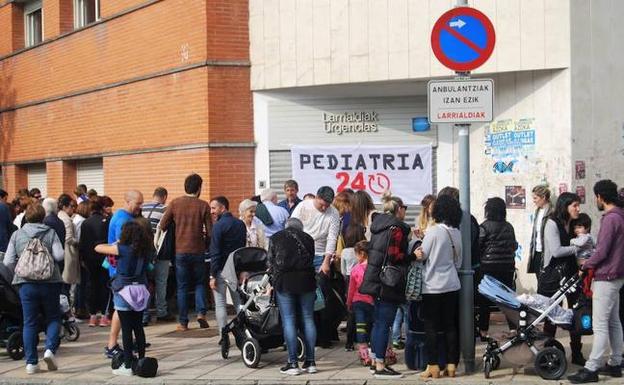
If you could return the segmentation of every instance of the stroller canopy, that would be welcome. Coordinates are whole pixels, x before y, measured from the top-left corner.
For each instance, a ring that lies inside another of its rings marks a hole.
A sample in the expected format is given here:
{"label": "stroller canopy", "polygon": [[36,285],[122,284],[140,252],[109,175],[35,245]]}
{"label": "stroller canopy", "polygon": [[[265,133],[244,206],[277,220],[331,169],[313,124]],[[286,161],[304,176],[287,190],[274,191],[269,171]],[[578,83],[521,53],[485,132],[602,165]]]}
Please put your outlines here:
{"label": "stroller canopy", "polygon": [[496,303],[512,308],[517,309],[521,307],[521,304],[516,297],[516,293],[508,287],[499,281],[489,275],[485,275],[478,286],[479,293]]}
{"label": "stroller canopy", "polygon": [[268,259],[266,250],[255,247],[245,247],[235,250],[230,254],[221,274],[223,278],[232,290],[236,289],[238,282],[238,274],[245,271],[251,273],[258,273],[266,271],[268,268]]}

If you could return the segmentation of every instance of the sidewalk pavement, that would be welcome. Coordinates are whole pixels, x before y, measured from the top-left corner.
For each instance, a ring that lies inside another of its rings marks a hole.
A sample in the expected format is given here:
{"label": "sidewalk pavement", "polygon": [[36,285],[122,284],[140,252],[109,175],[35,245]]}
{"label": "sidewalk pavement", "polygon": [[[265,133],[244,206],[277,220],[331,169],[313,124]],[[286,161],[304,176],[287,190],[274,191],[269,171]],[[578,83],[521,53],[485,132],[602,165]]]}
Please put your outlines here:
{"label": "sidewalk pavement", "polygon": [[[159,360],[159,373],[156,378],[122,377],[112,375],[109,360],[102,356],[110,328],[88,328],[85,322],[80,324],[82,336],[75,342],[63,342],[58,352],[59,368],[58,372],[46,372],[44,362],[40,362],[42,372],[30,376],[25,374],[25,361],[14,361],[4,352],[0,353],[0,384],[134,384],[138,383],[153,384],[211,384],[218,385],[309,384],[313,385],[332,384],[342,385],[401,384],[411,384],[424,383],[415,371],[408,371],[403,362],[403,351],[398,351],[399,363],[393,367],[404,373],[404,378],[396,381],[376,380],[367,369],[360,365],[355,352],[344,352],[344,343],[337,343],[333,349],[316,349],[318,373],[293,377],[281,375],[278,370],[286,361],[287,353],[279,348],[263,355],[258,369],[249,369],[242,363],[239,350],[234,346],[230,352],[228,361],[221,358],[215,322],[211,321],[209,329],[198,329],[197,323],[191,322],[192,330],[180,333],[173,332],[176,323],[158,324],[146,328],[147,339],[152,345],[147,354]],[[499,370],[493,372],[489,380],[484,379],[480,361],[485,345],[478,342],[476,355],[478,371],[470,375],[459,374],[457,378],[442,378],[431,382],[437,384],[506,384],[510,382],[517,384],[551,384],[568,383],[565,378],[559,381],[546,381],[534,374],[530,374],[531,369],[514,368],[504,360]],[[601,383],[612,384],[623,384],[622,379],[601,378]],[[590,337],[585,337],[584,351],[587,356],[591,348]],[[569,364],[568,372],[575,372],[579,368]],[[561,338],[561,342],[567,347],[567,338]],[[43,354],[43,342],[40,346],[40,358]],[[215,320],[210,313],[209,320]],[[495,326],[500,330],[503,326]],[[568,334],[560,331],[560,335]]]}

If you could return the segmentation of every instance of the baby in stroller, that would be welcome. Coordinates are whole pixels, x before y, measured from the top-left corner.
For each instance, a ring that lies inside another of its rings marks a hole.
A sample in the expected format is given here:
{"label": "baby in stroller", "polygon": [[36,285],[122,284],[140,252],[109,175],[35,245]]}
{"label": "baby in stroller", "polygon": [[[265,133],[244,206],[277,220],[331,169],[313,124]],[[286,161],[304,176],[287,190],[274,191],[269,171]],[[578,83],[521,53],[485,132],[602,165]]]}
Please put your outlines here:
{"label": "baby in stroller", "polygon": [[[5,348],[9,356],[14,360],[21,360],[25,355],[22,335],[23,323],[23,315],[19,295],[16,288],[11,285],[13,278],[13,274],[7,267],[0,263],[0,347]],[[80,335],[80,330],[69,309],[69,305],[66,295],[61,295],[59,299],[59,304],[62,314],[62,325],[60,338],[69,341],[77,341]],[[44,332],[45,330],[43,320],[41,319],[39,331]]]}
{"label": "baby in stroller", "polygon": [[483,358],[485,378],[489,378],[491,371],[498,368],[503,354],[510,361],[518,365],[525,365],[533,362],[536,371],[542,378],[551,380],[561,378],[567,370],[567,365],[564,348],[560,342],[555,339],[545,337],[543,333],[539,330],[538,325],[548,317],[550,321],[565,329],[573,328],[573,310],[564,310],[560,305],[566,294],[577,290],[583,277],[575,276],[561,283],[560,289],[550,298],[540,296],[526,295],[516,296],[516,293],[500,282],[490,276],[485,275],[478,287],[479,292],[497,305],[518,332],[510,337],[501,347],[496,340],[490,338]]}
{"label": "baby in stroller", "polygon": [[[256,368],[259,364],[262,354],[273,348],[282,348],[284,342],[279,312],[269,283],[270,278],[267,272],[267,252],[263,248],[245,247],[234,251],[228,258],[222,272],[223,277],[229,287],[241,297],[241,306],[236,315],[221,331],[221,354],[224,359],[229,358],[230,343],[229,333],[233,334],[236,346],[240,349],[243,362],[247,367]],[[297,336],[297,358],[302,362],[305,356],[305,346],[302,336]]]}

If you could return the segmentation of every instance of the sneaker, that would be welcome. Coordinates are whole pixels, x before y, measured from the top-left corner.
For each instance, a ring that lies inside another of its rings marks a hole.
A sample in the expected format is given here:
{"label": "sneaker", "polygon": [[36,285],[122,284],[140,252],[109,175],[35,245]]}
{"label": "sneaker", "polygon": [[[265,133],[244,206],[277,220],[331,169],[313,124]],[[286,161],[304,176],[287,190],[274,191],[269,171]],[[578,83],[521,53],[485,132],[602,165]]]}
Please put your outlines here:
{"label": "sneaker", "polygon": [[123,351],[119,345],[117,343],[115,346],[111,348],[105,347],[105,356],[110,359],[114,358],[117,355],[122,353]]}
{"label": "sneaker", "polygon": [[306,372],[309,374],[313,374],[318,372],[316,365],[314,361],[309,361],[311,362],[306,361],[302,367],[302,371]]}
{"label": "sneaker", "polygon": [[133,373],[132,368],[127,368],[124,363],[117,369],[113,369],[112,372],[114,375],[129,376],[133,376]]}
{"label": "sneaker", "polygon": [[301,370],[299,368],[297,363],[287,363],[285,366],[280,369],[280,373],[282,374],[293,375],[297,375],[301,374]]}
{"label": "sneaker", "polygon": [[376,370],[376,365],[374,359],[373,361],[370,365],[369,367],[369,371],[371,374],[375,374]]}
{"label": "sneaker", "polygon": [[49,372],[50,371],[55,371],[58,369],[58,365],[54,354],[51,350],[47,349],[44,354],[44,358],[43,359],[47,366]]}
{"label": "sneaker", "polygon": [[403,376],[402,374],[394,370],[390,367],[386,367],[382,370],[376,370],[374,374],[375,378],[378,379],[391,379],[402,378]]}
{"label": "sneaker", "polygon": [[583,367],[575,374],[568,376],[567,379],[573,384],[580,384],[594,382],[599,382],[598,371],[591,371]]}
{"label": "sneaker", "polygon": [[622,371],[621,366],[614,366],[610,365],[607,363],[606,365],[599,369],[598,373],[604,375],[612,377],[622,377]]}
{"label": "sneaker", "polygon": [[108,316],[102,316],[100,320],[99,325],[101,327],[107,327],[111,325],[111,322]]}
{"label": "sneaker", "polygon": [[204,329],[209,328],[209,325],[206,319],[205,320],[205,316],[202,316],[197,318],[197,322],[198,322],[201,329]]}
{"label": "sneaker", "polygon": [[96,315],[91,315],[89,319],[88,326],[89,327],[94,327],[98,326],[98,319]]}
{"label": "sneaker", "polygon": [[354,345],[352,344],[346,344],[345,347],[345,351],[348,352],[354,351]]}
{"label": "sneaker", "polygon": [[26,373],[30,375],[33,374],[37,373],[40,371],[39,366],[38,364],[27,364],[26,367]]}
{"label": "sneaker", "polygon": [[178,324],[176,328],[176,331],[179,332],[184,332],[189,330],[188,327],[188,325],[182,324]]}
{"label": "sneaker", "polygon": [[166,314],[165,316],[159,316],[156,318],[157,322],[171,322],[176,320],[176,318],[174,315],[170,314]]}

